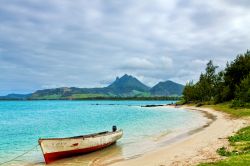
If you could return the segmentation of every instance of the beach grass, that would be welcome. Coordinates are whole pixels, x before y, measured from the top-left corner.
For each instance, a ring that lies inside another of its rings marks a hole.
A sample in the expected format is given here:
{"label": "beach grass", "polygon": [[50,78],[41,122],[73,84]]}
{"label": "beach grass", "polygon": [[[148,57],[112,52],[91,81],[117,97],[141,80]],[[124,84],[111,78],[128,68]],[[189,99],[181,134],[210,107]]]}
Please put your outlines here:
{"label": "beach grass", "polygon": [[230,147],[226,148],[224,147],[222,147],[216,151],[223,156],[227,156],[227,158],[223,160],[213,163],[204,163],[197,165],[200,166],[243,166],[250,165],[250,126],[249,126],[239,130],[236,134],[228,138],[229,144],[230,142]]}
{"label": "beach grass", "polygon": [[235,117],[243,117],[250,116],[250,108],[241,107],[237,107],[237,108],[232,107],[232,102],[224,102],[226,103],[222,103],[213,105],[205,105],[201,106],[204,107],[213,108],[215,110],[224,112],[229,114]]}
{"label": "beach grass", "polygon": [[245,154],[243,155],[233,156],[215,163],[206,163],[200,164],[197,166],[245,166],[249,165],[250,161],[250,154]]}

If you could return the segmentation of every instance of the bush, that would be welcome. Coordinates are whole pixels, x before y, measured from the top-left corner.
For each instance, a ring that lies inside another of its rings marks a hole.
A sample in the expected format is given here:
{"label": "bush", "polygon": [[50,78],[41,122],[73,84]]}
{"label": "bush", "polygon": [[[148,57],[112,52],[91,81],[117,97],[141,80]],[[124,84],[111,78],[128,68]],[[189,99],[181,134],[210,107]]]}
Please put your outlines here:
{"label": "bush", "polygon": [[229,141],[232,143],[243,141],[250,141],[250,126],[243,128],[237,132],[238,133],[233,136],[229,137]]}
{"label": "bush", "polygon": [[222,148],[217,149],[217,153],[222,156],[230,156],[231,154],[231,152],[227,151],[228,150],[224,147],[220,147]]}
{"label": "bush", "polygon": [[245,103],[240,100],[233,100],[233,101],[230,107],[232,108],[243,107],[245,106]]}
{"label": "bush", "polygon": [[197,102],[196,107],[200,107],[204,105],[203,103],[198,103]]}
{"label": "bush", "polygon": [[183,105],[187,103],[183,98],[175,103],[177,104],[175,105]]}

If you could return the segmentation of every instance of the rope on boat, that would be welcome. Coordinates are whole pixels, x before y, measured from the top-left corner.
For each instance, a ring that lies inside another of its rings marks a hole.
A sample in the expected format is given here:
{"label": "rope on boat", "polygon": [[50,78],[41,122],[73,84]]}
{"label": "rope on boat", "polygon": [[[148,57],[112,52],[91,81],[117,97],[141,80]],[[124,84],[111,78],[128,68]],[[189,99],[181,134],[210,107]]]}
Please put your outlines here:
{"label": "rope on boat", "polygon": [[8,163],[17,159],[18,158],[23,156],[28,153],[32,151],[36,148],[38,147],[36,146],[40,146],[38,144],[36,145],[32,148],[17,156],[9,160],[2,163],[0,163],[0,165],[2,165]]}

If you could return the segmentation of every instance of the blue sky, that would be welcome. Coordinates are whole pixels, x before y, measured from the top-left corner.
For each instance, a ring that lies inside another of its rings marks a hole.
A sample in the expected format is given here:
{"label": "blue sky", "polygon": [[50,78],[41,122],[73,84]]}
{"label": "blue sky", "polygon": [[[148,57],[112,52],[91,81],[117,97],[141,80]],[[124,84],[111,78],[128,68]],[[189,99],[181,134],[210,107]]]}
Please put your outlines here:
{"label": "blue sky", "polygon": [[126,73],[138,77],[141,81],[150,86],[160,81],[171,80],[184,84],[190,80],[197,80],[200,73],[204,71],[206,63],[211,59],[223,69],[227,61],[233,60],[237,54],[242,53],[249,49],[250,37],[250,0],[211,0],[207,1],[191,0],[91,0],[0,0],[0,95],[11,93],[27,93],[39,89],[67,86],[88,87],[106,86],[117,77]]}

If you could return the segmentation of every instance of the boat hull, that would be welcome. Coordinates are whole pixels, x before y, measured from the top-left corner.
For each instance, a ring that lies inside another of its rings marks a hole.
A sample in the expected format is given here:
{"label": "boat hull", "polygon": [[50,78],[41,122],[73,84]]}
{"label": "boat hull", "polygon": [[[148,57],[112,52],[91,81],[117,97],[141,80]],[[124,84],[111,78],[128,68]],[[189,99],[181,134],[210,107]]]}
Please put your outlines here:
{"label": "boat hull", "polygon": [[113,144],[119,139],[121,138],[123,134],[122,130],[118,130],[120,131],[112,132],[106,132],[102,134],[98,134],[86,136],[80,136],[68,138],[63,138],[43,139],[39,139],[39,143],[41,147],[44,157],[46,164],[50,163],[56,160],[68,157],[84,154],[99,150],[109,146]]}

